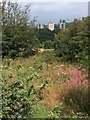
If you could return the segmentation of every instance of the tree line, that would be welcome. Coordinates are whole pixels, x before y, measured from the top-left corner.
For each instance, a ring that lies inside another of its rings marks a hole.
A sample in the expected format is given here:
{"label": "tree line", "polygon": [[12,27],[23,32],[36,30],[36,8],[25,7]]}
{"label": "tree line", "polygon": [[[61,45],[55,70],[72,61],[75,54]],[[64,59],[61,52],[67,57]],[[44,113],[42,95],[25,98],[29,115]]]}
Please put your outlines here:
{"label": "tree line", "polygon": [[31,22],[28,17],[28,13],[32,11],[30,11],[30,6],[32,5],[26,5],[23,10],[18,4],[17,2],[14,3],[10,2],[6,1],[8,2],[0,2],[0,10],[2,14],[2,20],[1,18],[2,24],[2,57],[25,57],[36,54],[37,53],[37,49],[38,47],[51,48],[55,49],[56,54],[61,60],[73,62],[80,62],[86,64],[88,63],[88,49],[89,45],[88,43],[89,31],[88,27],[89,25],[89,21],[90,17],[88,15],[85,19],[79,20],[77,19],[67,25],[67,29],[63,30],[60,31],[57,26],[55,26],[55,30],[53,31],[48,30],[45,26],[44,29],[40,30],[37,29],[35,25],[35,20],[34,18]]}
{"label": "tree line", "polygon": [[89,36],[89,32],[90,32],[88,28],[89,24],[90,17],[86,17],[85,19],[81,20],[76,19],[76,20],[69,24],[68,29],[57,34],[55,38],[56,39],[55,43],[55,47],[57,55],[63,59],[64,61],[77,62],[81,63],[85,65],[88,65],[88,58],[89,42],[88,40]]}

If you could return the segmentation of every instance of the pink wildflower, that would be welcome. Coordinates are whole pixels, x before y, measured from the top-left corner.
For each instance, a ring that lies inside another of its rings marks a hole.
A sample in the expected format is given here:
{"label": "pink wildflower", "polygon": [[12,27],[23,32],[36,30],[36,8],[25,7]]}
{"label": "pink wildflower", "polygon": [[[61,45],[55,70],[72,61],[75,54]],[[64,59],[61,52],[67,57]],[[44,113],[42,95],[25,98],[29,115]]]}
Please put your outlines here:
{"label": "pink wildflower", "polygon": [[82,83],[82,85],[86,85],[88,82],[88,80],[84,80]]}
{"label": "pink wildflower", "polygon": [[69,83],[68,85],[68,89],[72,89],[72,84]]}

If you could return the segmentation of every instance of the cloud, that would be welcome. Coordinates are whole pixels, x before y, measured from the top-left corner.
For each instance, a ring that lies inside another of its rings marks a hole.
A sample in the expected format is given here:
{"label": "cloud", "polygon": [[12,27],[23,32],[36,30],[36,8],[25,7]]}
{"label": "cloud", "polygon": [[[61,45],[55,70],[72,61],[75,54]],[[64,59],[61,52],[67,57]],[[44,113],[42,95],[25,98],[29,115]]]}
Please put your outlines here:
{"label": "cloud", "polygon": [[53,11],[51,12],[61,10],[67,6],[71,4],[69,3],[55,3],[57,2],[48,3],[44,2],[46,3],[31,3],[31,9],[33,9],[33,11],[38,11],[36,10],[40,11],[38,10],[42,11],[41,10],[49,12]]}
{"label": "cloud", "polygon": [[[10,0],[11,1],[18,1],[20,3],[21,2],[25,3],[34,2],[89,2],[89,0]],[[0,0],[0,2],[4,1],[6,0]],[[9,1],[9,0],[8,0],[8,1]]]}
{"label": "cloud", "polygon": [[23,5],[31,3],[31,13],[29,14],[29,18],[32,19],[34,19],[32,18],[38,16],[37,20],[42,22],[43,23],[47,23],[51,21],[55,22],[56,23],[61,19],[59,18],[64,19],[71,19],[78,18],[83,16],[87,16],[88,14],[88,0],[25,0],[27,1],[23,0],[18,0],[19,4],[21,4],[21,6],[25,6]]}
{"label": "cloud", "polygon": [[20,2],[88,2],[88,0],[17,0]]}
{"label": "cloud", "polygon": [[88,3],[86,2],[79,2],[81,3],[76,2],[72,3],[74,2],[58,2],[60,3],[54,2],[50,3],[44,2],[46,3],[32,3],[31,8],[31,15],[34,16],[38,16],[38,19],[36,20],[41,21],[45,23],[48,23],[49,21],[58,22],[60,18],[68,19],[72,19],[84,16],[87,16],[88,14]]}

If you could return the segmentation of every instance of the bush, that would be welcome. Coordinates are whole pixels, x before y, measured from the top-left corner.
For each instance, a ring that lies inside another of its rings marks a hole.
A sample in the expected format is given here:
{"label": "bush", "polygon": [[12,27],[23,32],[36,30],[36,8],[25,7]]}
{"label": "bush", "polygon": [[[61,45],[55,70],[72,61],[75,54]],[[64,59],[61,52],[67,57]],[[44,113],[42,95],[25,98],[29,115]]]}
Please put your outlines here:
{"label": "bush", "polygon": [[56,53],[53,51],[44,51],[42,54],[43,61],[48,64],[52,64],[54,62],[58,61],[58,57],[56,57]]}
{"label": "bush", "polygon": [[37,49],[28,49],[22,52],[22,57],[26,57],[34,55],[37,53]]}
{"label": "bush", "polygon": [[32,107],[34,105],[38,102],[38,100],[35,95],[36,93],[35,87],[31,84],[30,85],[30,80],[24,79],[23,80],[19,80],[15,81],[12,85],[10,85],[6,83],[2,86],[3,91],[2,95],[3,93],[3,102],[2,111],[3,115],[2,113],[2,118],[6,118],[8,119],[13,118],[17,119],[15,118],[24,118],[28,117],[30,118],[33,112]]}
{"label": "bush", "polygon": [[61,33],[57,33],[59,34],[55,36],[55,42],[54,46],[56,51],[57,57],[58,55],[61,59],[62,60],[66,62],[78,63],[82,63],[85,67],[88,67],[88,55],[87,57],[88,53],[88,49],[89,47],[88,40],[87,36],[88,38],[88,31],[87,27],[89,26],[87,26],[88,16],[86,20],[87,21],[83,21],[77,20],[69,24],[71,25],[68,25],[68,29],[65,30],[60,32]]}
{"label": "bush", "polygon": [[13,50],[9,51],[8,57],[13,58],[16,56],[17,56],[18,52],[16,50]]}
{"label": "bush", "polygon": [[44,48],[47,49],[53,49],[54,47],[54,42],[50,40],[46,41],[44,43]]}
{"label": "bush", "polygon": [[[12,119],[23,118],[31,118],[33,113],[34,113],[33,107],[35,107],[35,105],[43,99],[42,92],[42,91],[45,87],[47,83],[47,81],[42,79],[42,82],[38,85],[37,86],[35,85],[36,81],[34,80],[38,80],[40,78],[36,70],[32,67],[27,68],[26,72],[25,70],[25,66],[24,65],[20,63],[14,66],[13,61],[12,59],[6,59],[5,61],[5,65],[3,67],[4,72],[6,71],[4,70],[10,71],[7,76],[4,74],[3,75],[3,83],[0,82],[0,85],[2,85],[2,95],[3,99],[2,112],[0,110],[0,115],[2,114],[2,118]],[[9,81],[14,77],[15,74],[15,78],[13,82]],[[24,70],[24,73],[22,72],[20,72]]]}

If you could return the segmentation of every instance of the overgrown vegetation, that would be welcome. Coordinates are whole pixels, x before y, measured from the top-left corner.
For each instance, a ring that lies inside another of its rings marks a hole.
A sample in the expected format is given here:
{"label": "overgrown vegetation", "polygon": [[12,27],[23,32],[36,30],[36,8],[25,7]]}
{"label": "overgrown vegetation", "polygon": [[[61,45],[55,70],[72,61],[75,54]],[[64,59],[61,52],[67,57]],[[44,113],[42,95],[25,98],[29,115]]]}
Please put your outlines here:
{"label": "overgrown vegetation", "polygon": [[[6,119],[13,118],[31,118],[32,114],[34,113],[33,109],[34,105],[38,103],[43,98],[41,94],[42,92],[42,91],[47,83],[45,79],[44,81],[42,78],[42,82],[37,86],[36,87],[35,82],[37,82],[39,78],[39,76],[37,72],[33,67],[29,67],[25,68],[25,65],[19,63],[18,65],[17,62],[14,66],[13,62],[15,62],[11,59],[6,61],[5,60],[5,64],[3,67],[3,76],[2,93],[3,97],[2,116],[4,118],[8,118]],[[26,72],[23,70],[26,69]]]}
{"label": "overgrown vegetation", "polygon": [[74,67],[72,65],[66,64],[64,62],[64,66],[58,59],[59,58],[56,59],[54,51],[46,51],[48,52],[39,53],[36,55],[26,59],[25,58],[19,59],[4,59],[3,62],[3,66],[1,66],[3,70],[3,86],[2,84],[3,93],[2,91],[3,97],[3,118],[13,118],[11,117],[17,118],[21,117],[26,118],[78,118],[87,118],[89,114],[89,110],[88,91],[87,70],[78,66]]}
{"label": "overgrown vegetation", "polygon": [[[90,115],[89,109],[90,105],[88,94],[88,84],[90,87],[88,80],[88,69],[87,71],[88,63],[88,47],[89,49],[88,38],[89,34],[88,27],[88,22],[90,18],[88,17],[82,20],[75,20],[67,25],[67,29],[59,30],[57,25],[55,26],[55,30],[51,32],[46,27],[42,30],[37,30],[35,26],[35,20],[29,22],[28,15],[30,11],[30,6],[28,5],[25,6],[25,10],[20,8],[17,2],[14,3],[6,1],[7,2],[0,2],[0,9],[2,12],[2,34],[3,32],[2,39],[3,39],[2,44],[2,48],[3,65],[0,65],[0,68],[2,72],[2,79],[0,83],[2,86],[2,95],[3,99],[2,112],[0,115],[3,119],[23,118],[27,119],[28,118],[61,118],[59,119],[66,118],[70,119],[75,118],[82,118],[87,119]],[[42,48],[41,50],[40,52],[40,48]]]}

